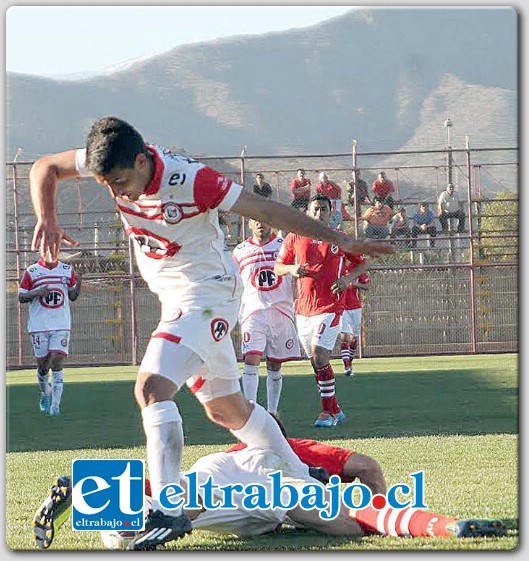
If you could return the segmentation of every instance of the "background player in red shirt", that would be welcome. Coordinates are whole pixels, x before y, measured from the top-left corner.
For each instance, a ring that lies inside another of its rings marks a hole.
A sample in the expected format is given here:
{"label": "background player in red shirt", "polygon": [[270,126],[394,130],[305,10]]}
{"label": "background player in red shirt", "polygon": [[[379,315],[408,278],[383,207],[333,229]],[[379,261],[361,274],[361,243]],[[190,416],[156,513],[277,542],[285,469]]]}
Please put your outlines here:
{"label": "background player in red shirt", "polygon": [[[337,246],[289,232],[278,256],[274,270],[280,276],[290,274],[296,278],[296,322],[300,341],[313,366],[320,395],[322,409],[314,425],[320,427],[331,427],[344,420],[345,416],[338,403],[335,390],[335,378],[330,359],[340,328],[340,317],[344,308],[344,292],[352,279],[366,271],[365,260],[358,255],[343,252]],[[318,194],[311,198],[306,214],[315,220],[328,224],[331,216],[331,202],[328,197]],[[356,266],[353,273],[346,274],[348,263]]]}
{"label": "background player in red shirt", "polygon": [[353,365],[353,360],[358,347],[361,332],[362,312],[362,306],[360,290],[368,290],[370,284],[370,280],[367,272],[352,280],[346,291],[345,298],[345,307],[341,319],[340,327],[341,355],[344,365],[344,373],[348,376],[354,376]]}
{"label": "background player in red shirt", "polygon": [[392,195],[395,191],[394,185],[386,176],[385,172],[380,172],[377,177],[373,183],[372,188],[374,195],[382,199],[385,205],[393,209],[394,203]]}

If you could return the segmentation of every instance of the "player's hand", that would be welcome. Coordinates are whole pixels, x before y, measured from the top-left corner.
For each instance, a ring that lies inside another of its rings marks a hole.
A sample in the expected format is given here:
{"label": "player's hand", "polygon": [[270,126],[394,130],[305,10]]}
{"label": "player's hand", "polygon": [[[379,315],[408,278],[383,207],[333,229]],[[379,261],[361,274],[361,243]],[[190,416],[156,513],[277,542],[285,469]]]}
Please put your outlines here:
{"label": "player's hand", "polygon": [[46,285],[45,285],[35,289],[32,291],[33,297],[37,298],[46,296],[50,293],[51,289]]}
{"label": "player's hand", "polygon": [[291,272],[292,276],[296,278],[303,277],[307,276],[307,271],[306,266],[308,265],[307,263],[304,265],[298,266],[293,264]]}
{"label": "player's hand", "polygon": [[349,237],[339,245],[345,252],[363,255],[361,254],[369,255],[373,257],[377,257],[386,254],[392,254],[396,252],[395,247],[388,242],[367,239],[363,240],[357,240]]}
{"label": "player's hand", "polygon": [[57,261],[61,245],[65,243],[68,245],[75,246],[79,243],[64,232],[57,222],[46,222],[38,221],[34,229],[34,233],[31,245],[32,251],[38,251],[45,262],[53,262]]}
{"label": "player's hand", "polygon": [[349,284],[343,277],[339,277],[336,281],[332,283],[331,287],[331,291],[335,294],[340,293],[346,290]]}

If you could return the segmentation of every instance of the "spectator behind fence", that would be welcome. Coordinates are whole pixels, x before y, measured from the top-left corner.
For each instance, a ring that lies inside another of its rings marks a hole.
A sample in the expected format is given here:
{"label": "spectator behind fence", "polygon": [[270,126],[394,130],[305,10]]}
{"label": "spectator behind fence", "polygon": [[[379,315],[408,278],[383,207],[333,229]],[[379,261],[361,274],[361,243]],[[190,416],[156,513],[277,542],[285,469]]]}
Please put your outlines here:
{"label": "spectator behind fence", "polygon": [[[398,207],[397,211],[392,220],[391,227],[391,233],[390,237],[393,239],[398,238],[411,238],[411,230],[409,226],[410,219],[407,215],[405,207]],[[403,244],[397,244],[403,246],[408,247],[412,244],[410,240],[406,240]]]}
{"label": "spectator behind fence", "polygon": [[272,188],[270,184],[266,182],[263,173],[258,173],[255,177],[255,183],[253,187],[253,193],[257,194],[266,198],[272,198]]}
{"label": "spectator behind fence", "polygon": [[389,221],[393,215],[393,211],[389,206],[385,205],[383,200],[379,197],[375,197],[372,206],[367,209],[360,218],[366,222],[365,231],[366,237],[374,239],[383,239],[389,236]]}
{"label": "spectator behind fence", "polygon": [[373,193],[384,201],[384,204],[388,206],[393,210],[394,203],[392,195],[395,191],[394,185],[386,176],[385,172],[380,172],[377,177],[373,183],[372,188]]}
{"label": "spectator behind fence", "polygon": [[448,183],[446,190],[441,193],[438,200],[438,215],[442,230],[444,234],[448,233],[448,220],[452,218],[458,218],[458,223],[457,232],[461,233],[465,231],[465,223],[466,217],[463,206],[463,202],[459,200],[458,196],[454,191],[454,186],[452,183]]}
{"label": "spectator behind fence", "polygon": [[[352,172],[352,181],[348,182],[348,202],[354,210],[355,202],[356,197],[356,213],[358,217],[362,214],[361,207],[363,205],[372,205],[369,195],[367,182],[361,177],[360,169]],[[355,179],[355,172],[356,174],[356,182]]]}
{"label": "spectator behind fence", "polygon": [[332,211],[330,223],[331,227],[336,228],[340,227],[343,220],[347,218],[342,213],[343,210],[342,193],[341,187],[329,179],[325,171],[319,174],[319,182],[316,188],[317,193],[327,196],[331,201],[332,207]]}
{"label": "spectator behind fence", "polygon": [[311,180],[305,177],[305,170],[301,168],[297,170],[297,177],[292,180],[290,188],[293,198],[291,205],[305,213],[308,206],[308,202],[311,196]]}
{"label": "spectator behind fence", "polygon": [[437,232],[437,230],[434,224],[435,216],[434,212],[429,207],[428,203],[422,202],[418,204],[418,209],[415,213],[413,219],[414,224],[412,228],[411,234],[414,239],[412,241],[412,247],[416,247],[417,237],[420,234],[430,234],[430,246],[435,247],[435,239]]}

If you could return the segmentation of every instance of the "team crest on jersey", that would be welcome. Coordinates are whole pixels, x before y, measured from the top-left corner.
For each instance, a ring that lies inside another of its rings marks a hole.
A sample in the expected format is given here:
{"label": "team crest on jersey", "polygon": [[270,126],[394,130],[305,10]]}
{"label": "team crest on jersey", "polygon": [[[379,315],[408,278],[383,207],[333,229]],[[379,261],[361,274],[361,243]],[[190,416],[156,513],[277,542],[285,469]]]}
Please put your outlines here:
{"label": "team crest on jersey", "polygon": [[268,291],[273,290],[280,286],[282,282],[282,277],[276,275],[272,267],[265,267],[267,266],[256,269],[251,276],[251,282],[253,286],[257,289],[261,291]]}
{"label": "team crest on jersey", "polygon": [[331,245],[330,250],[332,254],[337,254],[339,251],[339,247],[336,245]]}
{"label": "team crest on jersey", "polygon": [[180,206],[173,202],[168,202],[163,205],[162,209],[162,213],[164,218],[167,223],[172,224],[176,224],[182,220],[183,214]]}
{"label": "team crest on jersey", "polygon": [[220,341],[224,336],[228,334],[229,330],[229,323],[225,319],[221,318],[217,318],[211,321],[211,332],[213,337],[216,342]]}
{"label": "team crest on jersey", "polygon": [[285,343],[285,347],[289,350],[293,348],[294,344],[294,340],[291,338],[289,338]]}

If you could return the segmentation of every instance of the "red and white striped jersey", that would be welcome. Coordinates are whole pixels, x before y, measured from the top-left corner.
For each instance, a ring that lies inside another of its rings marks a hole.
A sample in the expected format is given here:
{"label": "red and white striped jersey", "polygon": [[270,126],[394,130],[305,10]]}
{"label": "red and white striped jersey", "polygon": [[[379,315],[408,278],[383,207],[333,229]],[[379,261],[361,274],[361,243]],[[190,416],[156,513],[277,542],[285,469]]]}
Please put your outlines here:
{"label": "red and white striped jersey", "polygon": [[274,235],[268,242],[262,245],[256,244],[250,237],[233,249],[233,258],[239,268],[243,284],[243,290],[239,315],[239,319],[241,323],[257,310],[271,308],[275,308],[294,320],[294,302],[293,283],[291,277],[279,277],[274,272],[275,261],[284,240]]}
{"label": "red and white striped jersey", "polygon": [[[176,298],[185,298],[196,293],[204,281],[230,276],[230,253],[224,251],[224,235],[219,225],[217,209],[229,210],[241,194],[243,188],[218,172],[193,159],[153,145],[146,146],[154,158],[155,171],[151,182],[136,202],[116,196],[115,199],[125,230],[134,243],[136,259],[141,274],[151,289],[162,301],[169,300],[174,304]],[[83,177],[92,175],[85,167],[86,150],[77,150],[76,159],[77,170]]]}
{"label": "red and white striped jersey", "polygon": [[29,333],[70,330],[71,326],[70,300],[68,294],[69,289],[77,283],[74,271],[71,265],[59,261],[53,266],[46,266],[44,260],[40,260],[26,269],[19,286],[19,294],[25,294],[36,288],[46,286],[50,288],[49,294],[43,297],[33,298],[30,302],[29,308],[28,329]]}

